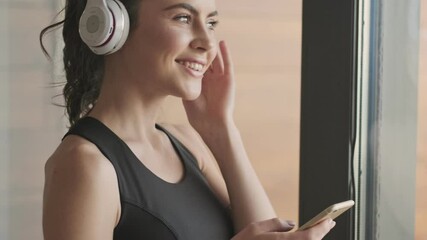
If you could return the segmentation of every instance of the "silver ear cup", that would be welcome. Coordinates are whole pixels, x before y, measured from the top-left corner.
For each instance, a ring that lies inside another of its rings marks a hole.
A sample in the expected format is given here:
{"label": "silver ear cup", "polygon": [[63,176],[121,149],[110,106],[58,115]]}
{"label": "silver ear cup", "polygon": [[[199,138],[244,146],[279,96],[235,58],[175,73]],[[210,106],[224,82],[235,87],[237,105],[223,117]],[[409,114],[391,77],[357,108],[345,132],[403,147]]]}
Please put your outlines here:
{"label": "silver ear cup", "polygon": [[[103,9],[93,6],[90,9],[88,8],[90,0],[88,0],[88,4],[86,7],[88,15],[85,15],[86,9],[84,12],[80,20],[80,34],[82,39],[95,54],[102,55],[106,55],[115,52],[121,48],[125,42],[127,38],[129,30],[129,17],[125,7],[120,1],[116,0],[100,0],[104,3],[108,4]],[[108,12],[110,16],[108,21],[103,21],[104,16],[108,14],[103,14],[103,12]],[[102,24],[104,23],[108,23],[110,25]]]}
{"label": "silver ear cup", "polygon": [[79,32],[82,39],[90,48],[104,44],[109,38],[111,34],[114,27],[113,24],[113,17],[111,12],[108,8],[106,4],[105,0],[96,0],[94,1],[88,0],[85,9],[80,18],[79,25]]}

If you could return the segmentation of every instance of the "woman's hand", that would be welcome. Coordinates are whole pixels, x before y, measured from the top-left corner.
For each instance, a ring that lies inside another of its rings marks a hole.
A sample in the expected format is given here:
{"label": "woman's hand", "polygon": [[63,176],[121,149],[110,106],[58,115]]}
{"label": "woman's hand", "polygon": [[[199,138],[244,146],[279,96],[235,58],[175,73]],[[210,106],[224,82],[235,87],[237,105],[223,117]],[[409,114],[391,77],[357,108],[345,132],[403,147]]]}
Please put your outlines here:
{"label": "woman's hand", "polygon": [[288,221],[283,221],[277,218],[268,220],[254,223],[249,225],[230,240],[320,240],[335,226],[335,222],[330,219],[325,220],[322,222],[306,230],[302,231],[289,232],[294,226]]}
{"label": "woman's hand", "polygon": [[209,69],[206,71],[202,80],[202,87],[200,96],[196,99],[192,101],[182,100],[190,123],[198,132],[208,130],[213,125],[221,125],[232,119],[232,113],[233,115],[235,89],[233,65],[230,53],[224,41],[219,41],[219,50]]}

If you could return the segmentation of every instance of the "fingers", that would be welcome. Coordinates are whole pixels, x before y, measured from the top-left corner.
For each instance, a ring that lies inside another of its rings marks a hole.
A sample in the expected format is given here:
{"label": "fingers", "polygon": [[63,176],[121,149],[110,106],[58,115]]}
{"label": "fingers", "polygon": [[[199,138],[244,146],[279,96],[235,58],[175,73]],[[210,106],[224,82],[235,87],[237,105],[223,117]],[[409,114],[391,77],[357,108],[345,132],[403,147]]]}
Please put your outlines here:
{"label": "fingers", "polygon": [[308,238],[310,239],[321,239],[334,227],[336,223],[331,219],[327,219],[308,229],[297,233],[305,234],[310,237]]}
{"label": "fingers", "polygon": [[224,64],[222,58],[221,50],[220,48],[218,52],[217,50],[217,54],[214,59],[212,63],[211,64],[210,69],[213,73],[213,71],[217,71],[221,73],[225,72],[224,71]]}
{"label": "fingers", "polygon": [[289,232],[270,232],[265,234],[265,238],[262,239],[270,239],[274,240],[281,239],[285,240],[286,239],[296,239],[315,240],[319,240],[323,239],[330,230],[335,226],[335,222],[330,219],[328,219],[308,229],[303,231]]}
{"label": "fingers", "polygon": [[288,225],[294,227],[296,225],[295,221],[291,220],[284,220]]}
{"label": "fingers", "polygon": [[291,221],[283,221],[278,218],[274,218],[268,220],[257,222],[252,223],[247,226],[235,236],[231,240],[240,240],[259,239],[270,240],[268,239],[277,240],[282,238],[276,238],[278,233],[282,233],[291,230],[295,224]]}
{"label": "fingers", "polygon": [[223,62],[224,69],[225,69],[224,73],[227,74],[233,73],[233,64],[230,52],[224,41],[223,40],[219,42],[219,46],[221,54],[221,58]]}
{"label": "fingers", "polygon": [[285,232],[292,230],[295,226],[296,225],[294,221],[290,220],[284,220],[285,224],[284,222],[284,226],[283,231],[287,231]]}
{"label": "fingers", "polygon": [[230,51],[229,50],[225,43],[222,39],[219,43],[219,49],[216,56],[213,61],[209,69],[210,69],[211,72],[215,71],[226,74],[233,73],[233,63],[231,57]]}
{"label": "fingers", "polygon": [[232,240],[247,240],[252,239],[275,240],[292,240],[300,239],[309,240],[319,240],[323,239],[328,232],[335,226],[335,222],[330,219],[328,219],[306,230],[302,231],[288,232],[293,228],[295,224],[291,221],[284,221],[277,218],[267,220],[253,223],[249,225],[232,238]]}
{"label": "fingers", "polygon": [[257,231],[262,232],[284,232],[289,231],[294,228],[295,224],[293,221],[285,221],[278,218],[274,218],[272,219],[271,219],[259,222],[253,224]]}

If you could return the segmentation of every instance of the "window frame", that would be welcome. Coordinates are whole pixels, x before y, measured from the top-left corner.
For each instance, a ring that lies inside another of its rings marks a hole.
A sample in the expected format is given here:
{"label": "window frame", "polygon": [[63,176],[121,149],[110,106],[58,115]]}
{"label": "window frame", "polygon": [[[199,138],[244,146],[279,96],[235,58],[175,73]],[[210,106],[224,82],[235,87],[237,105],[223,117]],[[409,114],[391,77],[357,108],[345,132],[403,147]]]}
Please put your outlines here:
{"label": "window frame", "polygon": [[[352,175],[352,160],[356,131],[356,94],[358,34],[358,0],[337,0],[329,1],[303,0],[302,58],[301,71],[301,105],[300,150],[299,223],[301,225],[331,204],[347,200],[354,199],[354,179]],[[329,233],[325,239],[353,239],[354,209],[342,215],[333,231]]]}

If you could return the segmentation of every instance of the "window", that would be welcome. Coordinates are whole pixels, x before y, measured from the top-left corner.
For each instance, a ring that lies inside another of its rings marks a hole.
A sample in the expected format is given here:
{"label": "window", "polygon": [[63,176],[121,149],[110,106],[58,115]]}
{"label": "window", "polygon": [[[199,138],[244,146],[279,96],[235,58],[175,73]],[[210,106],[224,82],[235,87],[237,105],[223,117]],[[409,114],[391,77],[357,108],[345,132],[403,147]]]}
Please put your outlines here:
{"label": "window", "polygon": [[[345,197],[355,198],[357,206],[349,213],[340,219],[335,230],[325,239],[422,239],[426,237],[419,226],[424,226],[423,217],[425,213],[422,188],[425,181],[423,152],[425,148],[423,120],[419,120],[420,125],[417,130],[417,119],[424,119],[425,111],[416,111],[424,106],[422,93],[418,98],[417,93],[424,91],[423,74],[421,69],[420,85],[418,80],[419,22],[420,1],[384,1],[380,0],[340,1],[328,3],[305,0],[304,7],[302,74],[301,176],[301,200],[300,211],[301,219],[306,220],[324,207]],[[421,30],[421,49],[423,46],[423,30]],[[418,145],[418,168],[416,168],[417,158],[416,146]],[[418,199],[416,207],[414,202],[417,193]],[[418,186],[416,182],[416,171],[418,171]]]}

